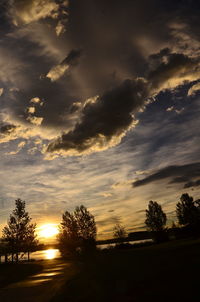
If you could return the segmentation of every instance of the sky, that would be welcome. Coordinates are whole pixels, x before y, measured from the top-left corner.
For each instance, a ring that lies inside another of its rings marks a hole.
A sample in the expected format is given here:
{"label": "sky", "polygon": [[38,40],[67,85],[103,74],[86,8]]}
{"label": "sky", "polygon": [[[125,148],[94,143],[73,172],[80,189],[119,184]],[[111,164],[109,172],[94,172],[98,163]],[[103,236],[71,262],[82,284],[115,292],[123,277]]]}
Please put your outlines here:
{"label": "sky", "polygon": [[0,173],[1,180],[0,199],[0,230],[5,225],[17,198],[25,199],[27,209],[34,222],[40,226],[46,223],[60,223],[64,211],[73,211],[75,207],[83,203],[96,218],[99,239],[112,237],[113,225],[120,221],[126,228],[127,232],[144,230],[145,210],[150,200],[156,201],[161,204],[168,217],[168,226],[176,219],[175,207],[182,194],[187,192],[196,199],[200,197],[200,118],[200,38],[199,22],[200,4],[194,0],[137,0],[133,1],[103,0],[1,0],[0,9]]}

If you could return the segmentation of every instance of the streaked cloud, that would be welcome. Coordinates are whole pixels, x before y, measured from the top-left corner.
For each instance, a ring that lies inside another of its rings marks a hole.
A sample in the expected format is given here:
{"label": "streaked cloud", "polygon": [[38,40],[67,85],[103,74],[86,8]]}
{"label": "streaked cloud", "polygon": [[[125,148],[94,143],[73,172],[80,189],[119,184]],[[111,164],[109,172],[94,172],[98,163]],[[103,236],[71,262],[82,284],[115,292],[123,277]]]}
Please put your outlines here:
{"label": "streaked cloud", "polygon": [[189,183],[191,179],[196,179],[194,178],[200,177],[200,163],[198,162],[194,163],[180,166],[169,166],[162,169],[140,180],[135,180],[137,181],[133,182],[133,187],[136,187],[145,185],[150,183],[153,182],[159,181],[163,179],[168,179],[169,183],[188,183],[184,186],[185,188],[189,187],[188,184]]}

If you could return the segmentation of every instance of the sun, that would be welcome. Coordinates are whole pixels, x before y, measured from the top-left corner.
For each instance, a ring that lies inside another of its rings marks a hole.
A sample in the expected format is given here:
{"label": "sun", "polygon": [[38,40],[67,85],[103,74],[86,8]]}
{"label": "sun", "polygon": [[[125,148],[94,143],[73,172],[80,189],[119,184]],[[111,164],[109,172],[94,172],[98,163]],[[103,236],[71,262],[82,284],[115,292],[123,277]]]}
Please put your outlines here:
{"label": "sun", "polygon": [[49,223],[50,224],[45,224],[38,228],[38,233],[39,237],[46,238],[54,237],[55,236],[59,233],[58,226],[57,224],[53,224]]}

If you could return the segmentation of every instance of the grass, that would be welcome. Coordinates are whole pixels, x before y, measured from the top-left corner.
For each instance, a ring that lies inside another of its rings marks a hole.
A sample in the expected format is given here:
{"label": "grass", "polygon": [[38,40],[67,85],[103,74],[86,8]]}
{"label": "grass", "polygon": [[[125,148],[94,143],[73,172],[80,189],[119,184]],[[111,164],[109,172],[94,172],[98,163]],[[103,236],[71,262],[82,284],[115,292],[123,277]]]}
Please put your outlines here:
{"label": "grass", "polygon": [[0,264],[0,288],[2,288],[12,283],[20,281],[25,279],[29,276],[33,274],[39,273],[42,269],[44,267],[40,264],[36,263],[29,263],[25,262],[27,263],[4,263]]}
{"label": "grass", "polygon": [[81,271],[73,280],[67,282],[60,292],[53,298],[51,302],[59,302],[63,301],[76,302],[90,302],[88,301],[98,302],[102,301],[129,302],[158,301],[167,302],[172,301],[181,302],[185,301],[196,302],[200,302],[199,276],[200,268],[200,240],[181,240],[145,247],[122,250],[113,250],[97,253],[92,259],[91,257],[82,264]]}

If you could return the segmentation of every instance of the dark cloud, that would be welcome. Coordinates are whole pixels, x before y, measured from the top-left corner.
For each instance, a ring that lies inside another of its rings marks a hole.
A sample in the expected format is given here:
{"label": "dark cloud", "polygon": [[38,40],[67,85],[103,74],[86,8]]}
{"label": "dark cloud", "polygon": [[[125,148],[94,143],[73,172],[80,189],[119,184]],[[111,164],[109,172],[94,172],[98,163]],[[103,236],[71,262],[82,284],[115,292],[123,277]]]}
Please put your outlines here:
{"label": "dark cloud", "polygon": [[88,150],[94,146],[97,151],[103,149],[113,138],[122,136],[127,129],[131,126],[134,120],[133,113],[140,109],[145,103],[146,98],[148,94],[147,91],[147,86],[144,80],[139,79],[134,81],[128,80],[124,81],[122,85],[114,89],[109,91],[102,96],[97,98],[96,100],[92,100],[85,105],[82,112],[81,122],[76,125],[74,129],[57,140],[48,146],[48,151],[55,151],[63,149],[67,151],[75,150],[81,153],[86,150]]}
{"label": "dark cloud", "polygon": [[74,65],[78,63],[78,59],[79,59],[82,53],[82,51],[78,49],[79,50],[73,49],[75,50],[71,50],[69,54],[67,56],[62,62],[61,64],[64,65],[62,64]]}
{"label": "dark cloud", "polygon": [[[190,58],[186,55],[179,53],[171,53],[169,49],[165,48],[160,51],[160,53],[150,56],[150,66],[154,67],[152,71],[149,72],[147,79],[150,81],[152,88],[159,89],[159,91],[163,84],[165,89],[167,88],[166,83],[169,87],[173,86],[173,82],[179,79],[183,75],[187,76],[188,72],[190,78],[191,73],[198,69],[199,59]],[[178,86],[180,84],[175,82],[174,86]],[[168,82],[172,80],[172,83]]]}
{"label": "dark cloud", "polygon": [[[191,179],[196,178],[200,176],[200,162],[179,166],[169,166],[162,169],[150,175],[143,179],[135,181],[133,184],[133,187],[137,187],[141,186],[158,181],[165,179],[171,179],[170,183],[182,183],[188,181],[187,185],[193,183],[192,181],[191,183]],[[194,182],[194,184],[199,183],[199,180]],[[184,186],[185,188],[190,186]]]}
{"label": "dark cloud", "polygon": [[185,184],[184,187],[185,188],[195,187],[200,186],[200,178],[199,180],[193,181],[191,181]]}
{"label": "dark cloud", "polygon": [[[177,3],[154,0],[150,2],[145,0],[127,1],[123,3],[119,1],[92,0],[82,1],[67,1],[37,0],[19,1],[9,1],[9,6],[3,5],[4,15],[9,17],[16,26],[10,27],[10,32],[2,38],[0,49],[1,65],[0,78],[4,92],[2,98],[1,108],[7,114],[6,118],[11,124],[16,122],[24,127],[35,127],[34,135],[38,135],[47,140],[58,137],[49,143],[47,150],[52,152],[56,151],[76,155],[105,149],[118,144],[129,129],[133,126],[137,112],[144,109],[147,100],[156,95],[165,89],[173,89],[187,81],[194,81],[199,79],[198,39],[197,30],[185,8],[186,2]],[[30,104],[30,100],[37,97],[41,100],[40,104]],[[196,12],[191,13],[195,20]],[[191,38],[191,43],[185,40]]]}
{"label": "dark cloud", "polygon": [[[13,66],[12,71],[15,67],[15,74],[10,75],[10,77],[14,76],[16,79],[16,87],[15,87],[12,79],[6,80],[6,85],[12,89],[5,88],[3,97],[1,97],[1,109],[5,110],[9,116],[17,122],[28,125],[29,124],[27,110],[31,106],[35,106],[35,117],[43,117],[43,127],[59,131],[70,128],[73,124],[73,116],[74,112],[70,112],[69,108],[70,108],[74,101],[76,94],[71,95],[70,90],[73,90],[73,82],[70,77],[70,67],[76,66],[81,55],[81,50],[71,50],[65,59],[60,64],[61,66],[67,64],[69,69],[69,74],[65,76],[59,81],[53,82],[53,84],[49,78],[44,77],[45,70],[47,74],[53,65],[53,60],[51,59],[43,61],[41,57],[35,56],[30,56],[30,52],[36,51],[37,47],[35,44],[22,37],[18,42],[11,41],[11,39],[7,40],[8,54],[15,45],[23,44],[26,51],[24,55],[22,66],[23,71],[26,76],[24,81],[19,83],[18,81],[19,77],[17,67]],[[31,103],[31,99],[38,97],[41,99],[40,105]],[[17,61],[19,61],[21,54],[16,51]],[[3,80],[0,73],[0,80]],[[81,96],[77,96],[78,99]],[[5,84],[2,85],[4,88]]]}
{"label": "dark cloud", "polygon": [[130,128],[134,120],[133,114],[137,113],[155,93],[157,94],[164,89],[169,88],[174,88],[184,83],[184,81],[195,75],[195,69],[198,74],[198,61],[191,58],[185,55],[177,53],[170,53],[170,49],[163,49],[158,53],[150,56],[150,68],[155,68],[148,75],[147,79],[126,80],[120,85],[104,94],[86,105],[81,112],[81,121],[78,122],[73,130],[61,136],[61,137],[49,144],[47,150],[51,152],[62,150],[69,154],[103,150],[107,146],[113,146],[120,142],[122,137]]}
{"label": "dark cloud", "polygon": [[15,130],[16,128],[16,126],[15,125],[7,124],[8,125],[4,125],[0,127],[0,133],[5,135],[9,134]]}

